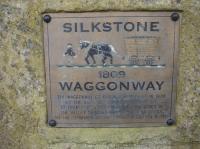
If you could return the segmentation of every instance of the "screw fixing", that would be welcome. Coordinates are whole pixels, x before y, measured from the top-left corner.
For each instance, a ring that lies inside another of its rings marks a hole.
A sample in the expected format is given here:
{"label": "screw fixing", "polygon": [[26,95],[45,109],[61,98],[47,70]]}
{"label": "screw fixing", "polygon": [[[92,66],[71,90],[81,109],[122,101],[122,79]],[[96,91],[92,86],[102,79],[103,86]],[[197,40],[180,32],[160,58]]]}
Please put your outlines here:
{"label": "screw fixing", "polygon": [[175,12],[171,14],[171,20],[174,21],[178,21],[180,17],[178,13]]}
{"label": "screw fixing", "polygon": [[55,120],[50,120],[49,122],[49,126],[54,127],[58,124],[57,123]]}
{"label": "screw fixing", "polygon": [[51,16],[49,15],[45,15],[43,18],[43,19],[46,23],[50,23],[51,21]]}
{"label": "screw fixing", "polygon": [[174,120],[170,118],[171,119],[168,119],[166,123],[167,123],[168,126],[170,126],[174,124],[176,122]]}

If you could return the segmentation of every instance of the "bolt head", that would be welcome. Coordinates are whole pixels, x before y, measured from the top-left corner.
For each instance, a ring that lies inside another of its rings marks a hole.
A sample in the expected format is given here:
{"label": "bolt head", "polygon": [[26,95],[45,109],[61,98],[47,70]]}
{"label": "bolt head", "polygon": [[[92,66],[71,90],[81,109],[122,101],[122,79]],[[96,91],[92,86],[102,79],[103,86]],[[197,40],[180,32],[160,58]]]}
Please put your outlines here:
{"label": "bolt head", "polygon": [[50,23],[51,21],[51,16],[49,15],[45,15],[43,18],[43,19],[46,23]]}
{"label": "bolt head", "polygon": [[179,14],[175,12],[176,13],[172,13],[171,17],[172,21],[176,21],[180,18]]}
{"label": "bolt head", "polygon": [[174,124],[176,122],[174,120],[170,118],[171,119],[168,119],[166,123],[167,123],[168,126],[170,126]]}
{"label": "bolt head", "polygon": [[57,123],[55,120],[50,120],[49,122],[49,126],[54,127],[58,124]]}

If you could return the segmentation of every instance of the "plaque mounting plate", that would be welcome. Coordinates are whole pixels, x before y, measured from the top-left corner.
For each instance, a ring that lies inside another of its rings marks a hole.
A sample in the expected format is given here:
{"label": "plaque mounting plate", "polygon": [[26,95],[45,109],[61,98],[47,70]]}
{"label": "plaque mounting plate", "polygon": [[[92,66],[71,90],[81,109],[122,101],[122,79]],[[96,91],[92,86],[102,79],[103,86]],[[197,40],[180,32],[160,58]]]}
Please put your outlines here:
{"label": "plaque mounting plate", "polygon": [[174,20],[171,18],[172,12],[97,12],[93,13],[52,13],[44,14],[44,18],[48,21],[44,22],[44,34],[45,62],[48,111],[48,120],[54,127],[123,127],[158,126],[166,125],[167,120],[171,119],[175,120],[175,107],[177,71],[177,62],[180,19]]}

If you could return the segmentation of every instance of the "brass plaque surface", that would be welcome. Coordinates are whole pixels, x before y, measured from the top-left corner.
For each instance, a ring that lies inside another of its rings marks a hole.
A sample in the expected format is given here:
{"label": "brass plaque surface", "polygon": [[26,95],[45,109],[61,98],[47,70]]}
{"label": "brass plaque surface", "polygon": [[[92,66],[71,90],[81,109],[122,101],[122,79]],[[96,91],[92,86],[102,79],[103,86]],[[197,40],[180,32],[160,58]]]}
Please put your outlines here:
{"label": "brass plaque surface", "polygon": [[158,126],[165,125],[168,119],[175,119],[175,107],[176,89],[177,61],[180,19],[174,20],[170,17],[174,12],[93,12],[91,13],[52,13],[44,14],[45,21],[44,22],[44,36],[45,58],[46,78],[48,105],[48,122],[52,125],[58,127],[127,127],[150,126]]}

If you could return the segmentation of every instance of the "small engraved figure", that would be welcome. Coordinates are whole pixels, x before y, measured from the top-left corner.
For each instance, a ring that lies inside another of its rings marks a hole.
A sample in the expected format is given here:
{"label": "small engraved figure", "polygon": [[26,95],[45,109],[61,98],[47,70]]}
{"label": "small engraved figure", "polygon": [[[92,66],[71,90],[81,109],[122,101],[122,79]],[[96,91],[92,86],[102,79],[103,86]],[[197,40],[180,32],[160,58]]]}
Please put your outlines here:
{"label": "small engraved figure", "polygon": [[68,63],[72,63],[73,59],[76,55],[72,47],[72,44],[70,43],[68,43],[65,49],[65,51],[64,56],[67,57],[67,61]]}
{"label": "small engraved figure", "polygon": [[110,64],[114,63],[113,62],[113,59],[112,52],[115,53],[117,53],[112,45],[105,43],[100,43],[102,42],[97,43],[88,41],[80,41],[80,47],[81,49],[85,49],[89,50],[87,52],[87,57],[86,55],[85,60],[87,64],[91,64],[89,60],[89,58],[90,56],[93,62],[93,64],[96,64],[96,61],[94,55],[103,55],[102,63],[105,64],[108,57],[109,59],[110,57]]}

